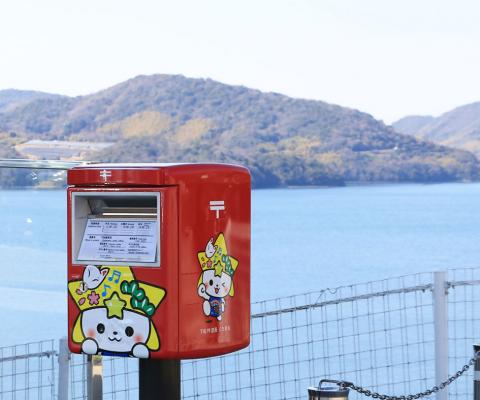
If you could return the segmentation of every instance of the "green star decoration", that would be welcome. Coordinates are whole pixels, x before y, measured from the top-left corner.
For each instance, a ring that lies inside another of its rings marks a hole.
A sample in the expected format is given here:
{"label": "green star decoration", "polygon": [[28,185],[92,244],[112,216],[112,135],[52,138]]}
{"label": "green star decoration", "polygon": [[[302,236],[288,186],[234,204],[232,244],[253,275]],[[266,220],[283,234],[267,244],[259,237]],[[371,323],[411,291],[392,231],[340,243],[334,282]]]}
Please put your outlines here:
{"label": "green star decoration", "polygon": [[217,262],[214,266],[215,271],[214,275],[219,277],[221,276],[223,271],[223,267],[221,263],[219,262]]}
{"label": "green star decoration", "polygon": [[107,317],[110,318],[116,317],[120,319],[123,319],[123,310],[126,305],[126,301],[124,301],[118,296],[117,292],[114,292],[110,298],[104,301],[105,306],[106,304],[107,310]]}

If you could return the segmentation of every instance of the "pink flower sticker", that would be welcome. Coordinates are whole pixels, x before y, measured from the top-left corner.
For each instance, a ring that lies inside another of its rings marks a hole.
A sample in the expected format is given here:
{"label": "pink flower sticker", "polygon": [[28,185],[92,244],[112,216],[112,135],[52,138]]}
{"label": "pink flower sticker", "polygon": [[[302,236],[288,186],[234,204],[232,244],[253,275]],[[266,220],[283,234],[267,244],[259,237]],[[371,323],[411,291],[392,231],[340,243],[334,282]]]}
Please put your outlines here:
{"label": "pink flower sticker", "polygon": [[97,305],[99,304],[99,300],[100,296],[94,291],[92,291],[92,293],[88,296],[87,296],[89,300],[89,304],[92,305]]}

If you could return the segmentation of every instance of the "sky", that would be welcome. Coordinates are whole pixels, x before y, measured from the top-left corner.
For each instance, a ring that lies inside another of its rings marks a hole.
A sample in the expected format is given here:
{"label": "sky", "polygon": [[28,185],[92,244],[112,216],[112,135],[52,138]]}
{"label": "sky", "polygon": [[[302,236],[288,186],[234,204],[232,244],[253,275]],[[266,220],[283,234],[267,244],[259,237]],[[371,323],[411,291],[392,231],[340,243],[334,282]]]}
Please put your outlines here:
{"label": "sky", "polygon": [[438,115],[458,106],[480,100],[480,2],[471,0],[244,0],[240,1],[220,0],[128,0],[1,0],[0,5],[0,89],[12,88],[44,91],[74,96],[92,93],[142,74],[166,73],[198,78],[210,78],[226,83],[281,93],[295,97],[321,100],[365,111],[388,123],[410,114]]}

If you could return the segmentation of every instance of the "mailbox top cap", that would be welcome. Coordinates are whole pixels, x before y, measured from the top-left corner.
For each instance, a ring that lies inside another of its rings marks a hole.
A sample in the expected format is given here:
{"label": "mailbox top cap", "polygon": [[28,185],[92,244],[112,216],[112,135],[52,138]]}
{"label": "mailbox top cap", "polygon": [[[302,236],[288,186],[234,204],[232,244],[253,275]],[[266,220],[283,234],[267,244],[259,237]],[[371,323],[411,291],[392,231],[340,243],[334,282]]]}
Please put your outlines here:
{"label": "mailbox top cap", "polygon": [[67,174],[67,185],[80,186],[110,187],[115,186],[164,186],[185,184],[203,181],[216,182],[226,182],[231,180],[236,183],[250,183],[250,174],[247,168],[238,165],[214,163],[182,164],[156,163],[129,163],[125,164],[113,163],[103,163],[101,164],[87,164],[70,169]]}

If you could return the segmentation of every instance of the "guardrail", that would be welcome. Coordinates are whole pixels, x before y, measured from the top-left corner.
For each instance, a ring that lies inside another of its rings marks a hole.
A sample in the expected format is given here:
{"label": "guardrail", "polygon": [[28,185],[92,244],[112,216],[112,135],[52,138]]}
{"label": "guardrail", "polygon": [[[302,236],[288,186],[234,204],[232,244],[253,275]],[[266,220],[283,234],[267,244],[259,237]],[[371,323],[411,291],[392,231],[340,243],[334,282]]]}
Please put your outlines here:
{"label": "guardrail", "polygon": [[[317,383],[320,378],[344,379],[387,394],[404,395],[425,390],[463,366],[473,354],[472,346],[480,335],[480,269],[458,269],[445,272],[417,274],[271,300],[252,304],[251,333],[251,345],[247,349],[225,356],[182,362],[182,398],[187,399],[302,399],[307,398],[307,387]],[[5,399],[87,399],[91,365],[87,356],[68,354],[64,341],[50,341],[0,348],[0,398]],[[103,375],[103,395],[105,399],[138,399],[138,359],[104,357],[102,361]],[[437,395],[440,400],[472,398],[472,370]]]}

